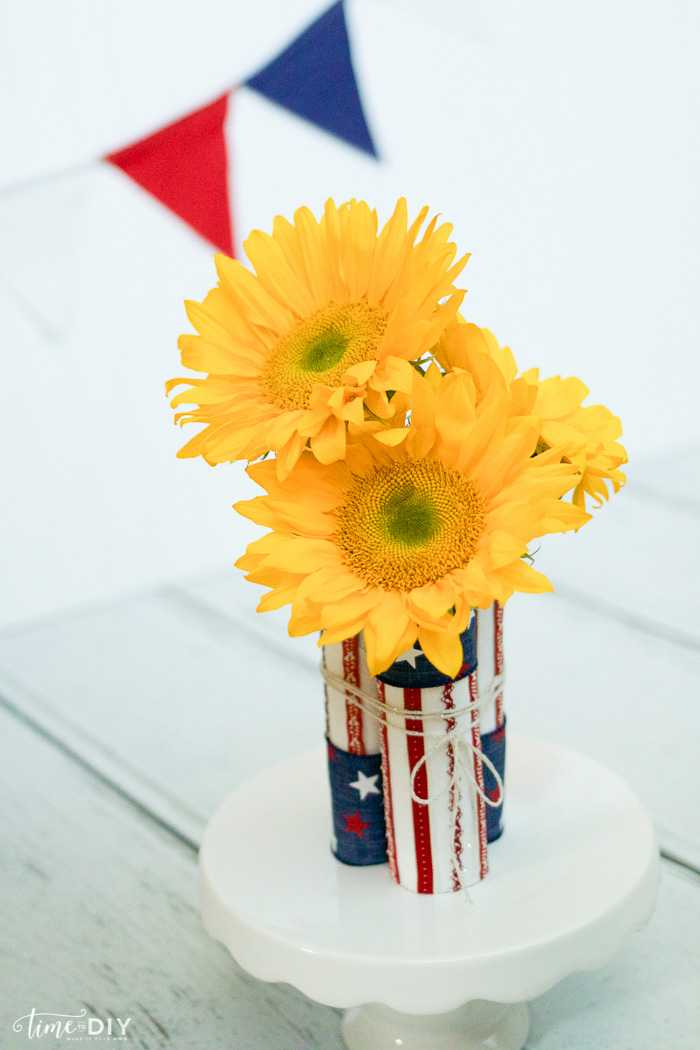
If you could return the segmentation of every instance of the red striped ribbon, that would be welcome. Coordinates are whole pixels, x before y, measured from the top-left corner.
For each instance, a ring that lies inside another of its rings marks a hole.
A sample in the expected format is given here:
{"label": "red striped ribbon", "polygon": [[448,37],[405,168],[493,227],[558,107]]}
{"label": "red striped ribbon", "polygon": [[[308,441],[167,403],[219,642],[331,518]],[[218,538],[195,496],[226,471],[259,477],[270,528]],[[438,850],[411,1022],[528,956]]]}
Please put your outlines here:
{"label": "red striped ribbon", "polygon": [[[412,799],[412,810],[417,870],[417,892],[429,894],[433,892],[433,874],[429,807]],[[424,756],[425,752],[423,733],[423,721],[419,719],[406,719],[409,766],[409,776],[412,777],[413,771]],[[419,798],[428,799],[428,782],[426,765],[424,761],[413,779],[415,791]],[[404,689],[404,707],[409,711],[422,712],[421,689]]]}
{"label": "red striped ribbon", "polygon": [[[363,731],[363,719],[362,710],[358,703],[354,702],[354,695],[346,690],[346,718],[348,741],[348,752],[364,756],[365,750]],[[360,687],[359,635],[342,641],[343,669],[343,676],[345,681],[356,687]]]}
{"label": "red striped ribbon", "polygon": [[[494,618],[494,672],[496,676],[502,675],[504,666],[503,647],[503,606],[495,600],[493,604]],[[496,713],[496,727],[499,728],[504,725],[504,707],[503,692],[499,691],[495,701]]]}

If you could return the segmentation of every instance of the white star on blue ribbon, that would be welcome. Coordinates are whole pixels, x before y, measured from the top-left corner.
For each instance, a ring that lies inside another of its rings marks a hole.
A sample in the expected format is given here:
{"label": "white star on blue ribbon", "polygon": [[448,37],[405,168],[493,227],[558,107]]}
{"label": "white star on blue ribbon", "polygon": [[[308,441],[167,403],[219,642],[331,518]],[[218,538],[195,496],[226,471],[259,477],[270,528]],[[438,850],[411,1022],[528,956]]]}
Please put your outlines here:
{"label": "white star on blue ribbon", "polygon": [[381,794],[381,791],[376,782],[380,774],[378,774],[368,777],[361,771],[358,770],[358,779],[349,785],[355,788],[360,792],[360,800],[363,801],[368,794]]}
{"label": "white star on blue ribbon", "polygon": [[399,656],[395,662],[408,662],[414,670],[416,667],[416,658],[425,654],[419,649],[414,646],[403,654]]}

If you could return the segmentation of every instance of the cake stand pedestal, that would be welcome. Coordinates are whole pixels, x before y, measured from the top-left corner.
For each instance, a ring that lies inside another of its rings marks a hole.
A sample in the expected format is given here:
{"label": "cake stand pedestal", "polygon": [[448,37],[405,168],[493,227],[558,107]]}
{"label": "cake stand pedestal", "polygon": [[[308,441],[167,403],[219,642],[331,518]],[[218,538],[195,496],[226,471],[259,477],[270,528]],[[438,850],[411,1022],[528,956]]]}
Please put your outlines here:
{"label": "cake stand pedestal", "polygon": [[611,962],[632,932],[644,926],[653,911],[659,870],[658,852],[650,820],[636,797],[619,777],[588,757],[538,739],[511,737],[508,742],[504,836],[489,847],[490,875],[470,890],[471,906],[462,893],[419,896],[391,882],[387,865],[353,868],[339,863],[331,854],[328,841],[331,823],[325,749],[303,754],[265,771],[238,788],[223,804],[207,826],[200,854],[203,917],[208,933],[223,942],[243,969],[264,981],[289,982],[318,1003],[347,1008],[342,1032],[349,1050],[521,1050],[529,1028],[525,1001],[541,994],[572,972],[598,968]]}

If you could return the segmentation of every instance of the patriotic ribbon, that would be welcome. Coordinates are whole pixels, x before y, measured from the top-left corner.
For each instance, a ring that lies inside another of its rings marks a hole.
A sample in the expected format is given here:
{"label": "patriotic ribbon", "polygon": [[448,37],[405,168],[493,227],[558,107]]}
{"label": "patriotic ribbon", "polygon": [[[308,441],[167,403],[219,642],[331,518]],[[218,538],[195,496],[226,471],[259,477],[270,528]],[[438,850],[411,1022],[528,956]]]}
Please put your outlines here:
{"label": "patriotic ribbon", "polygon": [[[380,684],[378,696],[374,696],[340,678],[322,664],[321,671],[327,684],[337,689],[344,689],[365,715],[379,723],[384,733],[390,728],[410,738],[430,739],[429,727],[437,725],[442,734],[411,763],[410,784],[411,801],[417,806],[430,806],[449,791],[454,803],[450,808],[450,850],[455,877],[470,902],[460,854],[457,822],[464,803],[462,783],[466,780],[472,798],[476,797],[484,815],[487,807],[495,809],[503,804],[503,779],[493,760],[483,751],[478,726],[480,710],[493,703],[503,688],[503,675],[494,676],[488,688],[476,692],[475,684],[469,679],[469,703],[439,711],[422,711],[413,706],[400,706],[386,701],[384,683]],[[426,764],[430,757],[443,751],[448,760],[449,775],[447,784],[437,792],[420,791],[428,784],[425,775]],[[483,778],[482,765],[490,772],[496,789],[487,794]],[[387,823],[391,823],[391,799],[388,795],[385,801]],[[485,846],[487,833],[485,815],[479,832]],[[390,864],[392,859],[391,831],[388,827]],[[485,874],[483,860],[479,877]]]}
{"label": "patriotic ribbon", "polygon": [[[481,692],[481,681],[490,681],[493,677],[503,680],[504,666],[503,641],[503,606],[496,601],[486,609],[476,609],[476,645],[479,669],[474,674],[477,692]],[[503,778],[505,767],[506,735],[503,694],[502,689],[491,694],[494,701],[482,707],[480,723],[483,751],[496,766]],[[487,829],[487,839],[490,844],[502,834],[502,804],[497,807],[488,807],[486,811]],[[491,799],[496,797],[497,785],[488,768],[484,767],[485,790]]]}
{"label": "patriotic ribbon", "polygon": [[332,851],[339,860],[348,865],[361,866],[383,863],[387,861],[387,843],[383,799],[381,754],[360,755],[347,752],[327,740],[329,777],[330,781],[334,832],[332,846]]}
{"label": "patriotic ribbon", "polygon": [[[491,774],[489,766],[485,764],[484,773],[484,789],[490,800],[498,799],[498,804],[487,808],[486,814],[487,826],[487,840],[489,844],[498,839],[502,833],[502,821],[503,799],[498,787],[496,780]],[[481,734],[482,752],[498,770],[502,779],[504,778],[506,742],[506,722],[504,717],[503,723],[496,729],[489,733]]]}
{"label": "patriotic ribbon", "polygon": [[376,696],[377,682],[369,673],[362,639],[357,635],[341,642],[328,645],[323,649],[323,668],[337,683],[337,687],[326,680],[325,693],[326,737],[328,744],[328,764],[334,831],[331,849],[338,860],[351,865],[373,865],[387,861],[386,831],[382,789],[380,731],[376,721],[364,717],[362,707],[354,701],[351,690],[354,686],[370,696]]}
{"label": "patriotic ribbon", "polygon": [[[488,683],[493,677],[504,675],[503,643],[503,606],[495,602],[485,610],[477,609],[475,613],[476,649],[478,662],[477,679],[477,687],[479,690],[481,679]],[[493,704],[483,709],[482,730],[485,734],[501,727],[505,720],[502,690],[493,696]]]}
{"label": "patriotic ribbon", "polygon": [[334,745],[352,754],[362,755],[380,752],[379,729],[375,722],[364,718],[362,707],[352,701],[352,688],[360,688],[363,693],[376,697],[377,681],[370,675],[361,638],[357,635],[348,639],[323,647],[323,667],[342,685],[330,686],[327,678],[325,691],[326,735]]}

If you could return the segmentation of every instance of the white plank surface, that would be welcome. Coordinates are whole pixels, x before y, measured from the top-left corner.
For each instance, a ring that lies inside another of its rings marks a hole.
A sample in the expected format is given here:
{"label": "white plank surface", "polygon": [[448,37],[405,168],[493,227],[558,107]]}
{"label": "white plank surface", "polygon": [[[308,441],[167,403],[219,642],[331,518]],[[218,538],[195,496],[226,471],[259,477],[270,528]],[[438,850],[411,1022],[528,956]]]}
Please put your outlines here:
{"label": "white plank surface", "polygon": [[532,1023],[525,1050],[691,1050],[697,1046],[700,1027],[700,884],[665,865],[656,910],[650,925],[635,937],[612,965],[600,971],[572,975],[530,1005]]}
{"label": "white plank surface", "polygon": [[318,671],[308,659],[280,646],[270,647],[247,624],[257,622],[252,613],[235,624],[181,600],[163,598],[155,592],[4,637],[0,643],[0,692],[161,816],[195,838],[222,797],[258,769],[313,745],[323,733],[322,683]]}
{"label": "white plank surface", "polygon": [[[0,728],[6,747],[0,774],[5,805],[4,905],[2,909],[3,993],[0,1023],[3,1050],[27,1050],[26,1035],[12,1033],[13,1022],[31,1010],[76,1013],[85,1006],[93,1016],[131,1018],[129,1047],[151,1050],[341,1050],[338,1011],[315,1004],[286,985],[266,985],[245,975],[222,948],[203,933],[197,913],[195,855],[11,716],[0,714]],[[532,1004],[533,1024],[527,1050],[650,1050],[691,1045],[698,1026],[700,885],[665,865],[657,911],[648,928],[634,938],[613,965],[596,973],[574,975]]]}
{"label": "white plank surface", "polygon": [[515,597],[504,613],[505,695],[510,729],[555,740],[598,759],[625,778],[653,816],[661,846],[700,866],[700,780],[697,767],[697,746],[700,735],[700,654],[645,633],[554,595]]}
{"label": "white plank surface", "polygon": [[700,507],[684,499],[657,498],[654,490],[637,487],[633,481],[595,513],[595,517],[577,533],[544,537],[535,559],[535,567],[549,576],[557,592],[588,601],[625,619],[638,623],[652,633],[662,633],[700,652],[700,604],[697,599],[700,581]]}
{"label": "white plank surface", "polygon": [[[77,1014],[83,1007],[100,1019],[132,1017],[127,1043],[83,1042],[88,1047],[117,1045],[142,1050],[341,1050],[338,1012],[312,1002],[288,986],[262,984],[241,971],[223,947],[206,936],[199,918],[195,854],[141,815],[60,752],[7,714],[0,713],[0,730],[4,745],[0,776],[3,800],[3,905],[0,911],[3,987],[0,1011],[0,1046],[5,1050],[26,1050],[36,1043],[13,1031],[13,1022],[31,1010]],[[77,1044],[63,1039],[59,1045],[65,1050]],[[55,1044],[45,1039],[37,1044],[55,1050]]]}

